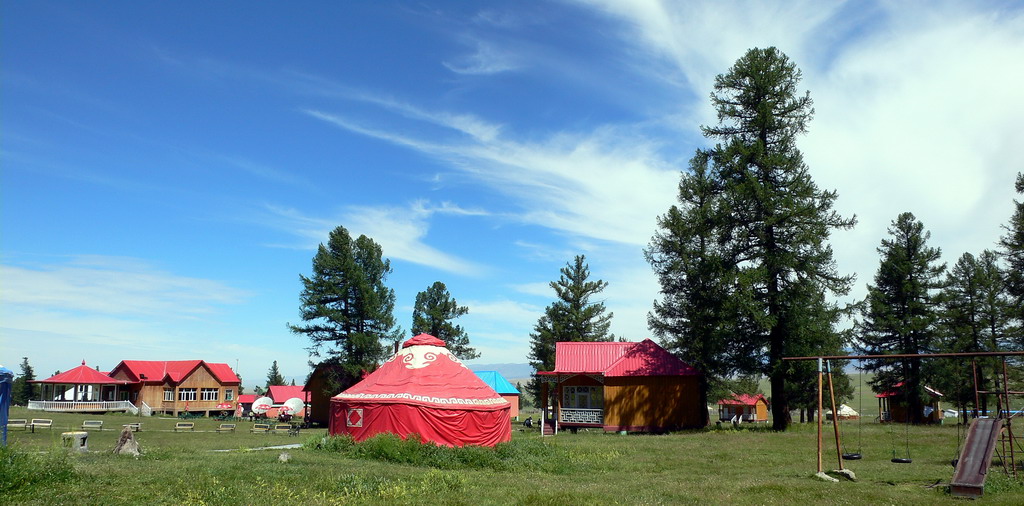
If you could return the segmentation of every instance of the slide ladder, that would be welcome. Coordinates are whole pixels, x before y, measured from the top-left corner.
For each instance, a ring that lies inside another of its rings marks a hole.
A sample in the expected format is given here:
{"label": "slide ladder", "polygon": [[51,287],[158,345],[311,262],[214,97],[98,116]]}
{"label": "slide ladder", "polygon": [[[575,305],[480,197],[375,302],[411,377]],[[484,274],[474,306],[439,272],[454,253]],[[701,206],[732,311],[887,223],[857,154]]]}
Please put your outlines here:
{"label": "slide ladder", "polygon": [[964,446],[958,460],[954,474],[950,484],[950,492],[953,497],[979,497],[983,495],[985,482],[996,444],[1003,426],[1003,420],[996,418],[978,418],[973,420],[967,434]]}

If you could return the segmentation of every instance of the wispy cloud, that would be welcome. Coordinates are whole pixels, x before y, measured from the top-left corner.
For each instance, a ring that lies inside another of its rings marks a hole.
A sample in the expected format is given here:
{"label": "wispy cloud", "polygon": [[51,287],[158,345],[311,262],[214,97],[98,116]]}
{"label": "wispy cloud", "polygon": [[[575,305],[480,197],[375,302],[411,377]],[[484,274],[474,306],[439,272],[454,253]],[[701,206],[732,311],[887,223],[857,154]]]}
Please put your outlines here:
{"label": "wispy cloud", "polygon": [[330,231],[342,224],[352,235],[366,235],[381,245],[385,257],[427,266],[450,272],[473,276],[483,275],[487,268],[478,264],[441,251],[427,244],[425,240],[430,227],[430,218],[436,215],[471,216],[486,216],[488,212],[477,209],[466,209],[449,202],[433,205],[425,200],[417,200],[405,207],[383,206],[349,206],[332,218],[310,217],[294,209],[271,206],[265,207],[270,214],[269,222],[278,228],[303,239],[294,247],[311,248],[326,241]]}
{"label": "wispy cloud", "polygon": [[469,43],[475,46],[475,51],[450,61],[443,62],[444,66],[455,73],[469,75],[489,75],[512,71],[520,69],[522,65],[512,53],[502,50],[482,40],[473,40]]}
{"label": "wispy cloud", "polygon": [[[465,142],[430,141],[365,127],[345,117],[318,111],[306,111],[312,116],[349,131],[398,144],[442,160],[496,190],[514,197],[523,209],[519,219],[525,222],[596,239],[645,245],[653,232],[655,220],[672,202],[679,173],[659,158],[655,142],[623,134],[623,130],[607,126],[585,134],[562,133],[537,143],[516,142],[497,135],[491,138],[477,137]],[[437,113],[434,118],[448,117],[448,113]]]}
{"label": "wispy cloud", "polygon": [[4,290],[0,291],[0,300],[4,305],[66,311],[82,311],[112,315],[193,317],[214,312],[218,306],[240,303],[248,296],[247,292],[230,287],[218,281],[180,276],[155,269],[136,260],[110,257],[84,256],[73,259],[70,263],[32,268],[22,266],[0,265],[0,276],[4,281]]}

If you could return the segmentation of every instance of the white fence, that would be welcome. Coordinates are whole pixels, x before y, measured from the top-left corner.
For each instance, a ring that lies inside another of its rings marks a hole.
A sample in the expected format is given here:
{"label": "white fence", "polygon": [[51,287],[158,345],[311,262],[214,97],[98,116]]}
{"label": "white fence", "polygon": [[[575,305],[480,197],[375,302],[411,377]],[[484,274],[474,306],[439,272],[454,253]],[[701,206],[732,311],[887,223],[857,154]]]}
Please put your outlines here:
{"label": "white fence", "polygon": [[28,409],[55,412],[92,412],[115,411],[126,411],[136,415],[140,410],[129,401],[29,401],[28,403]]}

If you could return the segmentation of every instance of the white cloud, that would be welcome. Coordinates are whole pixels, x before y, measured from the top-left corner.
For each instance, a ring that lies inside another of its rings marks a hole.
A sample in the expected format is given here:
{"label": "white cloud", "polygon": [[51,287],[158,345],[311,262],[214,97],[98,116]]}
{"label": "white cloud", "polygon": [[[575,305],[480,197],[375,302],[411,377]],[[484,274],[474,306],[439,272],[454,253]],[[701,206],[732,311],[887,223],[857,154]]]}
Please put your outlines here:
{"label": "white cloud", "polygon": [[429,219],[435,215],[478,216],[488,214],[482,210],[462,208],[449,202],[444,202],[438,206],[432,206],[427,200],[413,201],[408,207],[376,206],[349,206],[335,218],[315,218],[306,216],[297,210],[271,206],[266,207],[273,217],[268,221],[280,229],[304,239],[298,247],[311,248],[327,241],[330,232],[339,225],[344,226],[352,236],[366,235],[382,246],[385,258],[397,259],[469,276],[480,276],[486,271],[486,267],[444,252],[426,244],[425,239],[429,230]]}
{"label": "white cloud", "polygon": [[4,281],[4,290],[0,291],[0,300],[5,306],[58,308],[63,311],[84,311],[115,315],[170,315],[178,317],[192,317],[213,312],[218,305],[240,303],[248,294],[217,281],[179,276],[154,269],[136,260],[110,257],[82,256],[66,264],[31,268],[8,265],[0,265],[0,276]]}
{"label": "white cloud", "polygon": [[517,70],[523,66],[514,55],[498,48],[482,40],[474,40],[470,42],[475,47],[475,51],[452,61],[447,61],[442,64],[454,73],[472,75],[488,75]]}

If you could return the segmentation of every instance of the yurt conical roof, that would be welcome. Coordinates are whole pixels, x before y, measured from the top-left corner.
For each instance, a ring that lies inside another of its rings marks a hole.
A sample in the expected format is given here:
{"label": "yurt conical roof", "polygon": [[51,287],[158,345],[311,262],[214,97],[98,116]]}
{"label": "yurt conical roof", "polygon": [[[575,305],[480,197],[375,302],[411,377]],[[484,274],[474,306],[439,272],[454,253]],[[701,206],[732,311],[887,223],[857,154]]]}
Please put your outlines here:
{"label": "yurt conical roof", "polygon": [[447,349],[443,341],[429,334],[420,334],[406,341],[398,352],[380,367],[357,384],[337,395],[333,399],[345,401],[359,401],[379,403],[398,403],[455,409],[486,410],[509,409],[509,403],[484,382]]}

